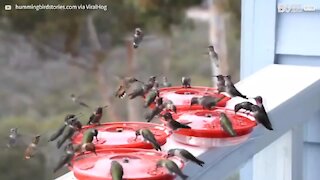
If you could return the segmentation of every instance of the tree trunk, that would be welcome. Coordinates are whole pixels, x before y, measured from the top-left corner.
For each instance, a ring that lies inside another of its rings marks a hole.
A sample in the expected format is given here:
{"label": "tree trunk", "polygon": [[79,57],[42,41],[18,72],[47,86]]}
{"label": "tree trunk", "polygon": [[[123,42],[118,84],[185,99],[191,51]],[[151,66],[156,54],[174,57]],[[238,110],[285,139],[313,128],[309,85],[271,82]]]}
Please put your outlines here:
{"label": "tree trunk", "polygon": [[[128,41],[126,44],[127,50],[128,74],[130,76],[135,76],[138,65],[137,61],[136,60],[136,53],[137,49],[134,49],[132,45],[132,42]],[[142,119],[140,115],[140,109],[141,105],[140,98],[136,98],[132,100],[128,100],[127,106],[128,108],[128,121],[141,121]]]}
{"label": "tree trunk", "polygon": [[173,50],[172,43],[172,38],[170,37],[166,37],[165,40],[165,46],[166,46],[168,50],[166,55],[163,61],[163,74],[167,76],[170,71],[171,64],[172,58],[172,48]]}

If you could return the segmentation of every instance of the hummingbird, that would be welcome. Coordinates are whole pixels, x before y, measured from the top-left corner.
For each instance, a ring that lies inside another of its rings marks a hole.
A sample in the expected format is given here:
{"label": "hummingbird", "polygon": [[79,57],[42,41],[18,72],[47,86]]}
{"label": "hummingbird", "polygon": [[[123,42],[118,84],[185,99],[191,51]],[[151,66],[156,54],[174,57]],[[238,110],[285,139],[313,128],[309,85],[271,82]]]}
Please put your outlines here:
{"label": "hummingbird", "polygon": [[66,127],[67,126],[68,126],[71,121],[68,121],[71,119],[77,117],[73,114],[67,114],[64,120],[64,123],[55,133],[50,136],[49,140],[50,141],[48,142],[53,141],[59,137],[64,131]]}
{"label": "hummingbird", "polygon": [[168,112],[164,114],[163,117],[168,123],[167,122],[168,127],[174,131],[181,128],[190,129],[191,129],[191,127],[185,124],[183,124],[173,119],[172,114],[169,112]]}
{"label": "hummingbird", "polygon": [[135,28],[135,33],[133,39],[133,46],[135,49],[138,48],[143,39],[144,35],[143,30],[142,32],[141,28]]}
{"label": "hummingbird", "polygon": [[162,104],[164,105],[164,109],[167,110],[174,111],[172,112],[177,113],[177,109],[173,102],[174,101],[168,100],[167,100]]}
{"label": "hummingbird", "polygon": [[154,135],[150,130],[146,128],[143,128],[138,130],[134,133],[136,134],[135,141],[139,135],[142,135],[143,139],[148,142],[153,146],[155,150],[160,151],[161,151],[161,148]]}
{"label": "hummingbird", "polygon": [[210,45],[209,47],[208,45],[208,51],[210,59],[218,68],[219,66],[219,60],[218,55],[215,51],[214,46]]}
{"label": "hummingbird", "polygon": [[58,171],[60,169],[65,165],[67,164],[68,166],[72,166],[71,160],[72,160],[75,154],[75,151],[73,147],[72,143],[70,143],[66,146],[65,150],[65,154],[61,156],[60,160],[59,161],[55,167],[53,171],[54,173]]}
{"label": "hummingbird", "polygon": [[91,142],[88,143],[78,144],[74,147],[76,152],[80,152],[80,154],[83,154],[87,151],[94,153],[96,155],[97,155],[96,150],[96,149],[95,145]]}
{"label": "hummingbird", "polygon": [[114,160],[111,163],[110,173],[112,177],[112,180],[122,180],[123,178],[123,174],[124,174],[122,165],[118,162]]}
{"label": "hummingbird", "polygon": [[192,97],[190,107],[195,104],[198,104],[202,106],[204,110],[205,109],[209,109],[210,110],[216,106],[218,102],[222,100],[225,97],[218,98],[211,96],[205,96],[201,97]]}
{"label": "hummingbird", "polygon": [[234,129],[233,128],[232,123],[228,117],[225,113],[221,112],[220,115],[220,124],[224,131],[231,136],[234,137],[237,135]]}
{"label": "hummingbird", "polygon": [[71,94],[70,96],[73,102],[87,108],[90,108],[90,106],[78,99],[80,98],[78,97],[74,94]]}
{"label": "hummingbird", "polygon": [[34,156],[37,150],[37,147],[40,140],[40,135],[35,135],[37,136],[33,137],[33,139],[31,143],[30,143],[25,151],[25,159],[29,159]]}
{"label": "hummingbird", "polygon": [[163,87],[170,87],[173,85],[169,82],[168,81],[168,80],[166,76],[163,77],[163,82],[162,83]]}
{"label": "hummingbird", "polygon": [[120,79],[120,83],[116,92],[115,91],[115,96],[121,99],[123,99],[126,95],[126,90],[127,92],[131,85],[132,84],[138,82],[143,83],[143,82],[139,80],[134,77],[117,77]]}
{"label": "hummingbird", "polygon": [[251,106],[254,105],[250,102],[247,101],[243,102],[242,102],[235,105],[234,108],[235,114],[241,109],[245,109],[247,111],[251,111]]}
{"label": "hummingbird", "polygon": [[183,88],[191,88],[191,78],[189,77],[182,77],[181,81],[182,83]]}
{"label": "hummingbird", "polygon": [[225,92],[225,87],[226,89],[225,85],[225,81],[223,75],[218,75],[214,77],[217,77],[217,85],[218,93]]}
{"label": "hummingbird", "polygon": [[62,137],[59,141],[58,139],[57,146],[57,148],[59,148],[63,145],[66,140],[71,139],[74,134],[76,131],[80,131],[82,127],[81,123],[77,118],[73,118],[68,121],[70,121],[68,126],[65,128],[67,128]]}
{"label": "hummingbird", "polygon": [[146,116],[144,116],[148,123],[149,122],[153,119],[153,118],[161,113],[164,108],[164,107],[163,103],[162,105],[156,106],[152,109],[148,109],[148,110],[145,115]]}
{"label": "hummingbird", "polygon": [[157,97],[159,97],[159,91],[155,86],[152,90],[151,88],[151,91],[148,91],[150,92],[146,95],[145,102],[144,106],[145,108],[149,106],[154,102]]}
{"label": "hummingbird", "polygon": [[226,91],[231,97],[235,97],[238,96],[243,98],[248,99],[247,96],[244,95],[239,92],[236,88],[231,80],[231,76],[229,75],[225,76],[224,77],[226,84],[225,83],[226,87]]}
{"label": "hummingbird", "polygon": [[158,106],[159,106],[163,104],[163,98],[162,97],[158,97],[159,98],[156,98],[155,102],[157,107]]}
{"label": "hummingbird", "polygon": [[89,129],[85,131],[83,135],[82,144],[87,143],[92,143],[94,138],[95,137],[98,142],[98,137],[97,139],[98,134],[98,130],[96,129]]}
{"label": "hummingbird", "polygon": [[105,106],[103,107],[99,107],[93,112],[89,118],[89,120],[87,124],[88,125],[92,124],[96,124],[100,125],[100,123],[103,113],[103,109],[108,107],[109,106]]}
{"label": "hummingbird", "polygon": [[184,180],[185,180],[189,177],[187,175],[183,174],[179,167],[178,166],[174,161],[167,159],[161,159],[163,160],[159,160],[156,164],[156,169],[160,168],[158,167],[163,167],[171,174],[175,174],[179,176]]}
{"label": "hummingbird", "polygon": [[258,96],[254,97],[254,99],[255,100],[257,105],[266,113],[266,111],[263,104],[263,100],[261,96]]}
{"label": "hummingbird", "polygon": [[253,115],[256,121],[260,123],[266,128],[269,130],[273,130],[272,125],[267,114],[262,108],[257,105],[253,105],[252,104],[251,109],[253,113]]}
{"label": "hummingbird", "polygon": [[147,84],[146,82],[143,86],[144,92],[145,94],[149,92],[153,87],[158,88],[159,86],[158,82],[156,80],[156,76],[150,76],[147,82]]}
{"label": "hummingbird", "polygon": [[135,87],[129,94],[128,93],[129,99],[133,99],[139,96],[142,97],[145,95],[145,89],[144,87],[146,86],[139,86]]}
{"label": "hummingbird", "polygon": [[198,159],[188,151],[184,149],[174,148],[176,149],[170,149],[167,153],[167,158],[171,157],[176,156],[182,159],[186,162],[189,160],[197,164],[202,167],[204,166],[202,165],[206,163]]}
{"label": "hummingbird", "polygon": [[11,128],[10,130],[9,139],[7,145],[8,148],[10,148],[14,147],[17,143],[18,138],[22,135],[18,134],[18,128]]}

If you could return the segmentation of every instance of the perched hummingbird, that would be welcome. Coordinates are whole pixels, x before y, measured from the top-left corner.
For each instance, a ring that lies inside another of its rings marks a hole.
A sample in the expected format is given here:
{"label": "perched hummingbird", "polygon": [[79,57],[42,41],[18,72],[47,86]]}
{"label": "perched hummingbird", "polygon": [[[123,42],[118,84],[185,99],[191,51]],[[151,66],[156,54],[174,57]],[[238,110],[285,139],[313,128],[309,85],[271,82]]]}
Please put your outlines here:
{"label": "perched hummingbird", "polygon": [[133,83],[138,82],[143,83],[143,82],[133,77],[119,77],[120,81],[120,83],[117,90],[115,94],[115,96],[122,99],[123,98],[126,96],[126,91],[128,91],[128,90]]}
{"label": "perched hummingbird", "polygon": [[90,106],[83,102],[79,100],[79,96],[78,98],[75,94],[71,94],[70,96],[73,102],[87,108],[90,108]]}
{"label": "perched hummingbird", "polygon": [[75,150],[76,152],[80,152],[80,154],[83,154],[87,151],[94,153],[96,155],[97,155],[96,151],[96,147],[95,146],[93,143],[82,143],[84,144],[79,144],[75,145]]}
{"label": "perched hummingbird", "polygon": [[239,92],[234,85],[231,80],[231,76],[229,75],[225,76],[224,77],[226,84],[225,83],[226,87],[226,91],[231,97],[235,97],[238,96],[243,98],[248,99],[247,96],[244,95]]}
{"label": "perched hummingbird", "polygon": [[182,159],[186,162],[189,160],[197,164],[202,167],[203,167],[204,162],[198,159],[194,156],[188,151],[184,149],[180,149],[176,148],[177,149],[171,149],[167,152],[167,156],[168,158],[171,157],[176,156]]}
{"label": "perched hummingbird", "polygon": [[209,56],[211,61],[218,67],[219,67],[219,60],[218,55],[215,51],[214,46],[210,45],[209,47],[208,45]]}
{"label": "perched hummingbird", "polygon": [[159,90],[155,87],[150,90],[152,91],[148,91],[150,92],[146,95],[145,102],[144,106],[145,108],[150,106],[155,100],[158,96],[159,98]]}
{"label": "perched hummingbird", "polygon": [[11,128],[10,130],[9,139],[7,145],[8,148],[14,147],[17,143],[18,138],[22,135],[18,134],[18,128]]}
{"label": "perched hummingbird", "polygon": [[154,135],[150,130],[146,128],[141,128],[143,129],[140,129],[135,132],[136,136],[135,141],[139,135],[143,135],[141,136],[145,139],[143,140],[146,141],[150,143],[154,148],[155,150],[160,151],[161,151],[161,148]]}
{"label": "perched hummingbird", "polygon": [[72,143],[70,143],[66,146],[65,150],[65,154],[61,156],[60,160],[59,161],[55,167],[53,171],[54,173],[58,171],[60,169],[65,165],[68,164],[66,165],[72,166],[71,160],[72,160],[75,154],[75,151],[73,147]]}
{"label": "perched hummingbird", "polygon": [[233,128],[232,123],[225,113],[221,112],[220,115],[220,124],[224,131],[229,134],[229,135],[233,137],[237,135],[234,129]]}
{"label": "perched hummingbird", "polygon": [[98,142],[98,137],[97,139],[98,134],[98,130],[96,129],[89,129],[85,131],[83,135],[82,142],[82,144],[87,143],[92,143],[94,138],[95,137]]}
{"label": "perched hummingbird", "polygon": [[170,112],[166,112],[163,116],[163,117],[168,123],[167,122],[168,127],[174,131],[181,128],[190,129],[191,129],[191,127],[185,124],[183,124],[173,119],[172,114]]}
{"label": "perched hummingbird", "polygon": [[112,177],[112,180],[122,180],[123,178],[123,174],[124,174],[122,165],[118,162],[114,160],[111,163],[110,173]]}
{"label": "perched hummingbird", "polygon": [[74,118],[77,117],[73,114],[67,114],[64,120],[64,124],[53,134],[50,136],[49,141],[50,143],[50,141],[54,141],[56,139],[61,135],[62,135],[66,127],[67,126],[69,125],[71,121],[69,120]]}
{"label": "perched hummingbird", "polygon": [[169,82],[168,81],[168,80],[166,76],[164,76],[163,79],[163,84],[162,82],[163,87],[170,87],[173,85]]}
{"label": "perched hummingbird", "polygon": [[225,92],[225,87],[226,89],[225,85],[225,81],[223,76],[221,75],[218,75],[214,77],[217,77],[217,85],[218,93]]}
{"label": "perched hummingbird", "polygon": [[167,100],[162,104],[164,105],[164,109],[167,110],[174,111],[172,112],[177,113],[177,109],[173,102],[174,101],[168,100]]}
{"label": "perched hummingbird", "polygon": [[164,108],[164,107],[163,103],[162,105],[157,106],[152,109],[148,109],[148,110],[145,115],[145,120],[146,118],[147,122],[150,122],[153,118],[161,113]]}
{"label": "perched hummingbird", "polygon": [[36,152],[38,144],[40,140],[40,135],[36,135],[33,139],[31,143],[31,145],[30,143],[25,151],[25,159],[29,159],[34,156],[34,155]]}
{"label": "perched hummingbird", "polygon": [[100,123],[103,113],[103,109],[109,106],[105,106],[103,107],[98,107],[95,112],[94,111],[90,117],[89,116],[89,120],[87,124],[88,125],[92,124],[96,124],[100,125]]}
{"label": "perched hummingbird", "polygon": [[225,97],[218,98],[211,96],[205,96],[201,97],[192,97],[190,107],[195,104],[198,104],[202,106],[204,110],[205,109],[209,109],[210,110],[216,106],[218,102],[222,100]]}
{"label": "perched hummingbird", "polygon": [[140,28],[136,28],[135,31],[135,33],[133,39],[133,46],[135,49],[138,48],[143,39],[144,35],[141,29]]}
{"label": "perched hummingbird", "polygon": [[251,106],[254,105],[250,102],[246,101],[247,102],[242,102],[235,105],[234,108],[235,113],[236,113],[241,109],[245,109],[247,111],[251,111]]}
{"label": "perched hummingbird", "polygon": [[266,128],[269,130],[273,130],[272,125],[266,112],[261,108],[257,105],[253,105],[252,104],[251,109],[253,113],[253,115],[256,121],[260,123]]}
{"label": "perched hummingbird", "polygon": [[185,180],[189,177],[188,176],[182,173],[182,172],[175,162],[171,160],[167,159],[161,159],[163,160],[159,160],[156,164],[156,169],[160,167],[162,167],[166,168],[169,173],[171,174],[175,174],[179,176],[184,180]]}
{"label": "perched hummingbird", "polygon": [[191,78],[189,77],[182,77],[182,81],[181,79],[182,83],[183,88],[191,88]]}

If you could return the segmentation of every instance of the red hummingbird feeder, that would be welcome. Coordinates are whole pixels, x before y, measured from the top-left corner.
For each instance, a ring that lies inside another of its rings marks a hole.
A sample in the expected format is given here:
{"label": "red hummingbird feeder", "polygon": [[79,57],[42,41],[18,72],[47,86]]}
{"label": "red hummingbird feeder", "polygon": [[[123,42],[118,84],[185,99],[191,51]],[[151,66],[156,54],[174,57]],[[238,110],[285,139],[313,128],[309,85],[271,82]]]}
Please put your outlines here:
{"label": "red hummingbird feeder", "polygon": [[137,122],[107,122],[109,123],[104,123],[99,126],[90,125],[88,126],[84,126],[80,132],[74,136],[72,142],[75,144],[81,144],[82,139],[84,131],[90,128],[94,128],[98,130],[98,141],[94,138],[93,142],[97,149],[112,148],[136,148],[151,149],[153,148],[151,144],[144,141],[142,137],[140,136],[136,139],[135,131],[142,128],[148,128],[154,135],[156,139],[161,146],[167,142],[167,138],[170,134],[169,129],[164,126],[157,124],[153,123]]}
{"label": "red hummingbird feeder", "polygon": [[[156,168],[156,164],[158,160],[165,159],[166,153],[143,149],[127,148],[112,148],[110,149],[103,149],[97,150],[97,155],[90,153],[86,153],[82,155],[76,156],[73,160],[73,165],[72,169],[75,177],[79,180],[113,180],[110,173],[111,163],[112,161],[116,161],[120,163],[123,168],[124,176],[123,174],[123,179],[130,180],[173,180],[176,176],[170,175],[163,167]],[[169,159],[175,162],[181,170],[184,166],[184,163],[180,158],[174,157],[170,157]]]}
{"label": "red hummingbird feeder", "polygon": [[[190,129],[179,129],[173,132],[172,136],[174,140],[181,143],[190,145],[194,146],[209,147],[216,147],[234,145],[241,143],[248,139],[250,134],[254,128],[257,124],[252,116],[237,112],[237,115],[233,110],[229,110],[224,108],[216,108],[212,110],[200,110],[185,112],[181,112],[176,114],[172,114],[173,118],[178,122],[186,124],[192,128]],[[227,133],[223,130],[220,124],[220,113],[223,112],[227,115],[231,122],[234,130],[238,136],[232,137]],[[161,118],[162,121],[166,124],[165,120]]]}
{"label": "red hummingbird feeder", "polygon": [[[159,92],[159,96],[163,98],[164,102],[166,100],[171,100],[176,107],[178,112],[182,111],[186,111],[202,109],[203,108],[199,105],[194,105],[190,107],[192,97],[212,96],[215,97],[220,98],[224,97],[222,100],[217,103],[218,108],[219,107],[225,107],[228,100],[232,99],[222,94],[219,94],[216,88],[207,87],[199,86],[193,86],[190,88],[184,88],[180,86],[174,86],[176,87],[171,87],[163,88],[159,89],[160,93]],[[153,108],[154,104],[151,107]]]}

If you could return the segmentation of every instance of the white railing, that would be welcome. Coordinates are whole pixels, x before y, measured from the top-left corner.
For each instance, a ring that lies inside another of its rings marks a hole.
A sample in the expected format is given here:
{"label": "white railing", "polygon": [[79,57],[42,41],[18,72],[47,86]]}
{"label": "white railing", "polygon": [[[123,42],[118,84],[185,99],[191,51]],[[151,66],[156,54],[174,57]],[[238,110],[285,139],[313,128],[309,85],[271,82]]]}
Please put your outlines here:
{"label": "white railing", "polygon": [[[225,178],[240,167],[246,163],[245,168],[241,169],[240,174],[241,180],[302,180],[302,166],[303,126],[313,115],[320,111],[320,68],[282,65],[270,65],[236,84],[237,88],[246,95],[253,97],[260,94],[264,99],[265,106],[274,127],[274,131],[270,131],[266,130],[260,125],[254,130],[249,140],[239,145],[219,148],[203,149],[204,148],[191,147],[179,144],[169,139],[162,149],[166,150],[172,148],[185,148],[206,162],[204,167],[200,167],[191,163],[187,163],[184,172],[189,175],[189,180],[208,180],[212,179],[219,180]],[[70,172],[55,180],[71,180],[75,179]],[[227,106],[232,106],[236,103],[243,100],[237,99],[232,99]]]}

